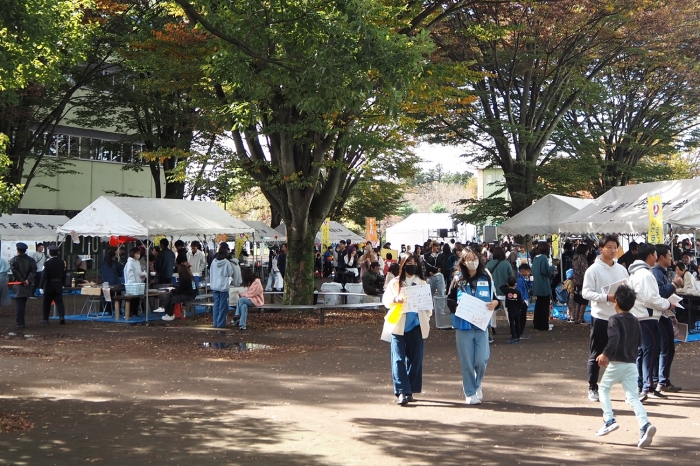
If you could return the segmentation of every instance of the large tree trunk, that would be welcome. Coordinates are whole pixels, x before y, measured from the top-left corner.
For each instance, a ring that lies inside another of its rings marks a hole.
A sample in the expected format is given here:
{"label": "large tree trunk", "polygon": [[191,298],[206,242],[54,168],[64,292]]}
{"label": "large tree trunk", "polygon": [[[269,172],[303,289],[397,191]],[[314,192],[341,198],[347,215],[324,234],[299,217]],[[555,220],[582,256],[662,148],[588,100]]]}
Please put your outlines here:
{"label": "large tree trunk", "polygon": [[309,228],[296,228],[292,225],[287,224],[287,237],[288,251],[284,281],[284,287],[285,291],[284,302],[290,304],[312,304],[314,285],[314,243],[316,232]]}
{"label": "large tree trunk", "polygon": [[[158,161],[150,161],[149,164],[150,171],[154,183],[155,191],[155,198],[162,198],[162,191],[160,181],[160,165]],[[151,150],[153,149],[148,149]]]}
{"label": "large tree trunk", "polygon": [[274,204],[271,204],[270,207],[271,212],[271,216],[270,225],[273,229],[280,225],[282,220],[282,213],[279,209],[278,210]]}
{"label": "large tree trunk", "polygon": [[516,162],[512,167],[511,171],[507,172],[504,166],[505,183],[511,198],[511,211],[507,214],[511,217],[532,205],[535,195],[533,191],[537,180],[535,168],[532,164],[525,162]]}

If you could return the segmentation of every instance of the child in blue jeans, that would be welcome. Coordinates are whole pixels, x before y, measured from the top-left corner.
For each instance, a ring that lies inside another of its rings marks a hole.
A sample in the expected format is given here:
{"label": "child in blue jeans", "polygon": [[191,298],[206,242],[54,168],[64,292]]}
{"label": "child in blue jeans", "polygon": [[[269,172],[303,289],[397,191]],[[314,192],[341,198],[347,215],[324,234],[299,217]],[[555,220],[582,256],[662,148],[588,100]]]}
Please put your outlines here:
{"label": "child in blue jeans", "polygon": [[596,432],[596,436],[606,435],[619,427],[614,418],[610,396],[610,388],[617,383],[621,383],[625,392],[628,404],[632,407],[640,427],[640,436],[637,447],[642,448],[650,445],[657,428],[649,423],[646,412],[639,399],[637,392],[637,383],[638,373],[636,363],[638,349],[641,344],[641,331],[639,322],[635,316],[629,312],[634,305],[636,297],[634,290],[628,286],[622,284],[614,293],[614,306],[617,313],[608,320],[608,343],[602,353],[596,359],[599,366],[606,369],[599,385],[599,394],[605,424]]}

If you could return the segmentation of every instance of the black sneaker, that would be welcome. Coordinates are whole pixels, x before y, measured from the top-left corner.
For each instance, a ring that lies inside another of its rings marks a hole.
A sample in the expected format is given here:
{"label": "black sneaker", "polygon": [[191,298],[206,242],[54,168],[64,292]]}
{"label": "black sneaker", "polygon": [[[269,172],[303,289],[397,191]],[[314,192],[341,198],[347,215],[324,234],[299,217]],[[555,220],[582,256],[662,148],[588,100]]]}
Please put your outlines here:
{"label": "black sneaker", "polygon": [[410,402],[415,402],[415,400],[412,395],[413,394],[407,394],[409,395],[405,395],[407,401]]}
{"label": "black sneaker", "polygon": [[638,442],[638,448],[643,448],[651,445],[654,436],[656,432],[656,427],[648,423],[640,430],[640,438]]}
{"label": "black sneaker", "polygon": [[655,391],[651,392],[648,394],[649,398],[658,399],[667,399],[668,397],[667,395],[663,394],[657,390],[653,390]]}
{"label": "black sneaker", "polygon": [[408,397],[407,396],[403,394],[399,394],[399,395],[397,398],[396,402],[398,405],[405,406],[409,403]]}
{"label": "black sneaker", "polygon": [[61,325],[65,325],[65,319],[60,319],[60,320],[59,324]]}
{"label": "black sneaker", "polygon": [[669,384],[665,386],[659,385],[657,385],[657,391],[664,395],[667,393],[677,393],[681,391],[683,387],[674,386],[673,384]]}
{"label": "black sneaker", "polygon": [[648,393],[643,391],[638,394],[639,398],[639,401],[642,402],[646,401],[648,398]]}

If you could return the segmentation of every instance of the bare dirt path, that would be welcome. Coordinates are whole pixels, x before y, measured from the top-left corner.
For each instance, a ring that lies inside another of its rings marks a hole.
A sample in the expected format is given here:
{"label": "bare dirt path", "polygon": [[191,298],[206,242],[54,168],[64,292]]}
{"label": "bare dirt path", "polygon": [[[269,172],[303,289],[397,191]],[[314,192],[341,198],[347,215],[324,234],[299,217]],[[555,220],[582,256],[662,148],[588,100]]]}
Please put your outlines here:
{"label": "bare dirt path", "polygon": [[[685,390],[665,400],[645,404],[658,433],[650,449],[637,450],[638,429],[632,412],[624,402],[621,387],[612,392],[620,430],[600,439],[593,435],[603,422],[600,406],[586,400],[587,327],[559,324],[553,332],[538,333],[519,345],[506,345],[503,332],[496,336],[484,385],[484,403],[479,406],[464,405],[453,332],[434,330],[426,342],[424,393],[415,397],[419,402],[404,409],[395,405],[391,385],[388,345],[379,340],[381,316],[367,312],[330,316],[324,328],[297,316],[253,315],[247,333],[211,331],[204,320],[151,327],[85,323],[43,327],[32,325],[23,332],[33,338],[14,337],[12,309],[0,311],[0,412],[34,424],[31,429],[0,433],[0,464],[59,465],[94,463],[110,465],[172,464],[189,465],[256,464],[303,465],[484,464],[700,464],[700,344],[678,345],[673,380]],[[244,342],[262,344],[271,348],[247,352],[210,347]]]}

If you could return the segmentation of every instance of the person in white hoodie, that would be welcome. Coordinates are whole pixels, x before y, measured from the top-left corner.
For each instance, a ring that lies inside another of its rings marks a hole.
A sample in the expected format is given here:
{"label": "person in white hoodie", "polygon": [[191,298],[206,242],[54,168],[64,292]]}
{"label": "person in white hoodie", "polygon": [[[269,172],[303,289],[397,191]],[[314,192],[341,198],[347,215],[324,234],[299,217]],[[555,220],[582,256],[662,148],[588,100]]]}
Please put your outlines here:
{"label": "person in white hoodie", "polygon": [[216,328],[225,328],[229,304],[229,289],[230,279],[233,272],[231,264],[227,258],[228,248],[222,244],[219,249],[210,267],[209,274],[213,298],[213,326]]}
{"label": "person in white hoodie", "polygon": [[588,380],[589,384],[588,397],[590,401],[599,401],[598,384],[600,369],[596,359],[602,353],[608,342],[607,326],[609,318],[616,313],[614,306],[614,293],[605,293],[602,289],[614,283],[627,280],[629,275],[625,267],[616,262],[619,241],[617,235],[606,235],[601,244],[601,254],[587,270],[584,276],[583,285],[581,294],[583,298],[590,301],[591,309],[590,353],[588,363]]}
{"label": "person in white hoodie", "polygon": [[657,261],[657,251],[654,245],[646,244],[639,248],[638,259],[629,266],[630,277],[629,282],[636,294],[636,300],[632,312],[639,320],[642,333],[642,344],[639,350],[637,359],[639,398],[643,402],[647,397],[658,398],[666,398],[666,396],[657,391],[653,380],[654,370],[658,366],[660,349],[660,334],[659,319],[664,311],[673,310],[674,306],[666,299],[661,297],[656,279],[651,270]]}
{"label": "person in white hoodie", "polygon": [[140,262],[140,249],[137,247],[132,247],[129,252],[129,256],[123,270],[124,283],[129,285],[134,284],[142,283],[146,275],[142,270]]}

